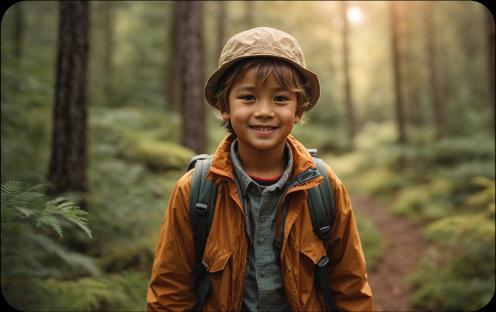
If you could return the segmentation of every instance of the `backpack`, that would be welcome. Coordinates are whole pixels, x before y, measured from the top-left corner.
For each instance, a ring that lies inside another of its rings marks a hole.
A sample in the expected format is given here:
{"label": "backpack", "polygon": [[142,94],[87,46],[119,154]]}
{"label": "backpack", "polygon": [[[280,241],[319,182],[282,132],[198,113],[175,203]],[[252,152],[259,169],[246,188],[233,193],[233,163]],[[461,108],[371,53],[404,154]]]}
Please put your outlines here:
{"label": "backpack", "polygon": [[[216,194],[217,190],[215,184],[206,178],[212,162],[212,155],[202,154],[193,157],[187,167],[187,171],[195,168],[192,179],[192,184],[189,202],[189,213],[196,249],[196,277],[194,289],[197,301],[194,311],[201,311],[211,286],[208,270],[202,262],[202,258],[211,224],[215,208]],[[331,226],[335,216],[335,209],[332,190],[323,161],[316,157],[317,149],[308,149],[317,167],[317,172],[324,177],[324,182],[308,190],[307,200],[314,233],[326,246],[331,232]],[[336,306],[332,299],[327,270],[330,261],[328,256],[324,256],[318,262],[315,268],[315,281],[323,296],[326,306],[326,311],[338,311]],[[278,252],[281,248],[283,236],[282,232],[276,235],[275,247]],[[284,224],[284,213],[282,223]]]}

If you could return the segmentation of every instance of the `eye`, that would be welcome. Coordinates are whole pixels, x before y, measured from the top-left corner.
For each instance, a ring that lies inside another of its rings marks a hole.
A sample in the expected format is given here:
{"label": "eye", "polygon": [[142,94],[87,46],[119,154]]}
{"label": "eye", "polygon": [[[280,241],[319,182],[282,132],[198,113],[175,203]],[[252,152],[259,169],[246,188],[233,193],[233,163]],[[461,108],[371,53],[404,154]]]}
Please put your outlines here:
{"label": "eye", "polygon": [[285,102],[291,100],[286,96],[285,96],[279,95],[281,96],[276,96],[274,99],[275,102]]}
{"label": "eye", "polygon": [[255,96],[247,94],[245,95],[241,95],[236,98],[246,101],[254,101],[256,99]]}

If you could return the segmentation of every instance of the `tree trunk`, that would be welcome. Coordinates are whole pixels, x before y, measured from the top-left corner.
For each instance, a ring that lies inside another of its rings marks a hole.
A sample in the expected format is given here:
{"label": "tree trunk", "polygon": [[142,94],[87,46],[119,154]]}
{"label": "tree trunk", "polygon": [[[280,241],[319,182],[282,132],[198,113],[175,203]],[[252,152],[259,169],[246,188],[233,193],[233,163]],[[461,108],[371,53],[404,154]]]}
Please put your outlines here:
{"label": "tree trunk", "polygon": [[403,36],[407,38],[404,49],[405,61],[405,74],[408,78],[405,82],[405,120],[407,125],[410,123],[415,126],[419,126],[423,123],[422,104],[420,99],[421,89],[421,79],[418,53],[416,46],[415,36],[417,29],[415,26],[415,21],[419,18],[418,14],[419,4],[411,3],[409,7],[409,14],[405,15],[404,22]]}
{"label": "tree trunk", "polygon": [[350,74],[350,63],[349,58],[351,54],[349,44],[349,24],[347,16],[348,5],[346,0],[341,3],[341,12],[343,22],[342,35],[343,59],[343,63],[345,96],[345,100],[347,119],[347,127],[348,139],[350,143],[350,146],[353,146],[353,142],[356,132],[356,126],[354,110],[354,106],[352,96],[352,92]]}
{"label": "tree trunk", "polygon": [[179,48],[179,57],[181,65],[180,86],[180,95],[182,122],[182,144],[192,149],[197,153],[204,153],[206,146],[205,102],[203,96],[204,74],[203,20],[203,4],[199,1],[186,1],[178,3],[179,9],[179,22],[178,37],[180,41]]}
{"label": "tree trunk", "polygon": [[113,28],[113,1],[102,1],[103,9],[102,11],[103,15],[103,26],[104,48],[104,92],[107,106],[112,106],[114,103],[113,76],[113,47],[114,43]]}
{"label": "tree trunk", "polygon": [[88,181],[86,173],[87,161],[87,71],[89,48],[89,2],[83,1],[61,1],[60,6],[57,61],[56,70],[55,101],[53,116],[52,143],[51,157],[49,167],[48,181],[50,182],[48,193],[52,195],[68,192],[79,192],[83,194],[88,191]]}
{"label": "tree trunk", "polygon": [[438,62],[436,52],[436,30],[434,26],[433,13],[433,8],[431,2],[426,2],[424,14],[425,14],[426,35],[427,43],[427,53],[429,68],[429,78],[431,90],[431,100],[437,139],[443,137],[444,133],[444,108],[439,81],[439,73]]}
{"label": "tree trunk", "polygon": [[403,108],[403,104],[402,87],[402,77],[400,69],[401,60],[400,58],[399,47],[398,20],[396,3],[393,1],[389,3],[390,22],[391,34],[391,45],[392,49],[393,71],[393,75],[395,91],[395,109],[397,125],[398,135],[398,139],[399,143],[404,144],[407,142],[405,127]]}
{"label": "tree trunk", "polygon": [[486,19],[486,31],[487,57],[489,84],[489,101],[491,117],[490,116],[491,128],[491,133],[494,137],[495,133],[495,94],[495,36],[495,26],[494,19],[488,8],[484,8]]}
{"label": "tree trunk", "polygon": [[219,57],[224,46],[225,42],[226,30],[225,32],[226,16],[226,4],[224,1],[220,1],[216,4],[218,4],[218,10],[217,31],[218,40],[217,43],[217,50],[218,54],[217,54]]}

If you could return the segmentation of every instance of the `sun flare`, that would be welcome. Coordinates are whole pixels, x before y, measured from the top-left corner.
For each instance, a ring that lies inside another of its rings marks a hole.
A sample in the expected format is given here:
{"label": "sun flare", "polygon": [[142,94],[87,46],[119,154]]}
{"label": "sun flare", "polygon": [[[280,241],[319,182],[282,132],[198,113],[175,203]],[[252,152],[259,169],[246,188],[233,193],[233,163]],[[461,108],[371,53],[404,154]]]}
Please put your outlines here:
{"label": "sun flare", "polygon": [[350,22],[354,24],[356,24],[360,23],[363,19],[363,17],[361,9],[357,7],[352,7],[347,10],[347,17]]}

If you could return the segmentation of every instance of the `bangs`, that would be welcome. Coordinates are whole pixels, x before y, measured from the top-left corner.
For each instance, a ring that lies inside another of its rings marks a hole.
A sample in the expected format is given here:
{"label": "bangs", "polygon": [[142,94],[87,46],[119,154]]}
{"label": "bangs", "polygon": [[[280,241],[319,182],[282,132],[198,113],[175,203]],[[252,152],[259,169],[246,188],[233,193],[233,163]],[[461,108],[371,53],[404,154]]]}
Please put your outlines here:
{"label": "bangs", "polygon": [[305,83],[301,74],[289,64],[282,61],[271,59],[260,59],[258,60],[250,60],[253,62],[247,62],[247,66],[245,70],[252,68],[255,70],[257,83],[261,85],[265,85],[270,76],[273,75],[276,81],[280,86],[297,93],[304,92],[304,87]]}

